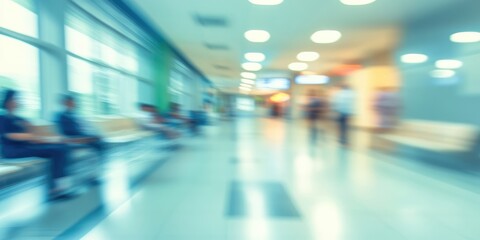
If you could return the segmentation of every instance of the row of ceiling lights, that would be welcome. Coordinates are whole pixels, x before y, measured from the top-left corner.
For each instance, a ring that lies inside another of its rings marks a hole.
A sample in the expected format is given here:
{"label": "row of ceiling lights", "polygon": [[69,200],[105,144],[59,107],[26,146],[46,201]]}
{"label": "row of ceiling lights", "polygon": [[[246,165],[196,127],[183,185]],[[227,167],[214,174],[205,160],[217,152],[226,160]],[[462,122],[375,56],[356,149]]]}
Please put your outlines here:
{"label": "row of ceiling lights", "polygon": [[[265,54],[256,52],[247,53],[243,56],[248,62],[242,64],[243,69],[251,72],[243,72],[241,84],[239,88],[243,91],[250,91],[255,82],[254,80],[256,76],[253,72],[261,70],[263,66],[259,63],[266,59]],[[311,40],[316,43],[323,44],[335,43],[343,36],[339,31],[333,30],[320,30],[311,35]],[[293,71],[303,71],[307,69],[309,64],[305,63],[315,61],[321,56],[316,52],[302,52],[297,55],[297,59],[301,62],[294,62],[289,64],[288,68]],[[244,36],[248,41],[256,43],[263,43],[268,41],[271,37],[270,33],[264,30],[249,30],[244,33]],[[366,5],[374,2],[377,0],[341,0],[339,1],[346,5]],[[252,4],[261,5],[278,5],[284,2],[281,0],[249,0]]]}
{"label": "row of ceiling lights", "polygon": [[[450,78],[456,75],[454,70],[462,67],[464,63],[458,60],[450,59],[442,59],[436,61],[435,64],[436,69],[430,72],[430,75],[434,78]],[[458,32],[450,36],[450,41],[457,43],[475,43],[480,42],[480,32]],[[401,61],[405,63],[415,64],[427,62],[429,58],[427,55],[418,53],[409,53],[401,56]]]}
{"label": "row of ceiling lights", "polygon": [[[363,5],[370,4],[376,1],[377,0],[341,0],[339,1],[346,5]],[[249,0],[252,4],[261,5],[278,5],[284,2],[282,1],[284,0]]]}

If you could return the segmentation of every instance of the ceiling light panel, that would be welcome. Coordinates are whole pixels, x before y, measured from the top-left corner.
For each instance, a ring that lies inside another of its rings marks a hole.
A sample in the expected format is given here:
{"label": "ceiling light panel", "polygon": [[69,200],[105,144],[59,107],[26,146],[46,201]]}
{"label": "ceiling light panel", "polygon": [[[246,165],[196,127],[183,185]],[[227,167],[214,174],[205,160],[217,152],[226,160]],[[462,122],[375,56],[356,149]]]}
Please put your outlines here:
{"label": "ceiling light panel", "polygon": [[450,78],[454,76],[455,76],[455,71],[451,70],[434,70],[429,74],[434,78]]}
{"label": "ceiling light panel", "polygon": [[250,3],[257,5],[278,5],[282,3],[284,1],[282,0],[249,0]]}
{"label": "ceiling light panel", "polygon": [[249,71],[258,71],[262,69],[262,65],[258,63],[250,62],[246,63],[243,63],[242,66],[243,69]]}
{"label": "ceiling light panel", "polygon": [[295,82],[298,84],[325,84],[329,82],[330,80],[331,79],[327,76],[323,75],[303,75],[296,77]]}
{"label": "ceiling light panel", "polygon": [[289,64],[288,68],[293,71],[302,71],[307,69],[308,68],[308,64],[300,62],[295,62],[290,64]]}
{"label": "ceiling light panel", "polygon": [[377,0],[341,0],[339,1],[346,5],[354,5],[358,6],[359,5],[365,5],[370,4],[376,1]]}
{"label": "ceiling light panel", "polygon": [[253,53],[247,53],[244,55],[245,59],[251,62],[261,62],[265,60],[266,58],[266,56],[262,53],[257,53],[251,52]]}
{"label": "ceiling light panel", "polygon": [[402,56],[401,57],[401,61],[405,63],[422,63],[427,61],[428,60],[428,56],[423,54],[406,54]]}
{"label": "ceiling light panel", "polygon": [[307,61],[305,62],[316,61],[318,58],[319,60],[320,55],[316,52],[301,52],[297,55],[297,59],[300,61]]}
{"label": "ceiling light panel", "polygon": [[311,36],[311,40],[316,43],[328,44],[329,43],[334,43],[338,41],[339,41],[342,36],[342,35],[339,31],[333,30],[322,30],[316,32]]}
{"label": "ceiling light panel", "polygon": [[255,81],[250,79],[241,79],[241,82],[247,84],[254,85],[255,83]]}
{"label": "ceiling light panel", "polygon": [[440,60],[436,61],[435,66],[440,69],[457,69],[462,67],[463,65],[464,64],[460,61],[458,60],[446,59],[442,59],[444,60]]}
{"label": "ceiling light panel", "polygon": [[256,79],[256,77],[257,77],[255,73],[247,72],[242,72],[241,74],[242,78],[249,79]]}
{"label": "ceiling light panel", "polygon": [[453,33],[450,37],[450,39],[452,42],[461,43],[471,43],[480,42],[480,32],[459,32],[454,34]]}
{"label": "ceiling light panel", "polygon": [[244,36],[248,41],[253,42],[257,42],[259,43],[263,42],[267,42],[270,38],[270,36],[269,32],[262,30],[249,30],[244,33]]}

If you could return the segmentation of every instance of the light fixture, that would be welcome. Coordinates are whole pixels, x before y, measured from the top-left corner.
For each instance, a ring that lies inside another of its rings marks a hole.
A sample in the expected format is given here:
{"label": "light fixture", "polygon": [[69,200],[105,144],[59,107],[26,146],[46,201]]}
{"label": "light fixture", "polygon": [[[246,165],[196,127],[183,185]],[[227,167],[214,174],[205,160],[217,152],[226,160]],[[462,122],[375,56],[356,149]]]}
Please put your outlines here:
{"label": "light fixture", "polygon": [[327,76],[323,75],[300,75],[295,78],[295,82],[298,84],[325,84],[329,82],[330,80],[331,79]]}
{"label": "light fixture", "polygon": [[250,3],[257,5],[278,5],[282,3],[284,1],[282,0],[249,0]]}
{"label": "light fixture", "polygon": [[463,65],[464,64],[460,61],[458,60],[446,59],[442,59],[444,60],[440,60],[436,61],[435,66],[440,69],[457,69],[462,67]]}
{"label": "light fixture", "polygon": [[307,69],[308,68],[308,64],[300,62],[295,62],[290,64],[289,64],[288,68],[293,71],[302,71]]}
{"label": "light fixture", "polygon": [[455,75],[455,71],[451,70],[434,70],[429,74],[434,78],[450,78],[454,76]]}
{"label": "light fixture", "polygon": [[258,71],[262,69],[262,65],[258,63],[257,63],[247,62],[249,63],[244,63],[242,64],[242,68],[248,71]]}
{"label": "light fixture", "polygon": [[450,37],[450,39],[452,42],[461,43],[471,43],[480,42],[480,32],[459,32],[454,34],[453,33]]}
{"label": "light fixture", "polygon": [[240,83],[240,85],[241,87],[252,88],[252,85],[243,83]]}
{"label": "light fixture", "polygon": [[346,5],[365,5],[370,4],[376,1],[377,0],[341,0],[339,1]]}
{"label": "light fixture", "polygon": [[322,30],[316,32],[311,36],[311,40],[316,43],[322,43],[324,44],[337,42],[342,36],[342,35],[339,31],[333,30]]}
{"label": "light fixture", "polygon": [[256,77],[257,77],[255,73],[247,72],[242,72],[241,74],[242,78],[251,79],[256,79]]}
{"label": "light fixture", "polygon": [[266,57],[265,56],[263,53],[255,53],[251,52],[253,53],[247,53],[244,55],[245,59],[251,62],[260,62],[264,61]]}
{"label": "light fixture", "polygon": [[255,83],[255,81],[254,80],[246,79],[241,79],[241,82],[247,84],[254,85]]}
{"label": "light fixture", "polygon": [[405,63],[422,63],[427,61],[428,60],[428,56],[423,54],[406,54],[402,56],[401,57],[401,61]]}
{"label": "light fixture", "polygon": [[249,88],[240,86],[239,89],[243,91],[250,91],[253,89]]}
{"label": "light fixture", "polygon": [[249,30],[244,33],[244,37],[251,42],[265,42],[269,40],[270,39],[270,35],[267,31],[261,30]]}
{"label": "light fixture", "polygon": [[297,59],[300,61],[304,61],[308,62],[317,60],[320,56],[317,52],[301,52],[297,55]]}
{"label": "light fixture", "polygon": [[270,97],[270,100],[273,102],[278,103],[285,102],[289,100],[290,100],[290,95],[282,92],[281,92],[279,93],[278,93]]}

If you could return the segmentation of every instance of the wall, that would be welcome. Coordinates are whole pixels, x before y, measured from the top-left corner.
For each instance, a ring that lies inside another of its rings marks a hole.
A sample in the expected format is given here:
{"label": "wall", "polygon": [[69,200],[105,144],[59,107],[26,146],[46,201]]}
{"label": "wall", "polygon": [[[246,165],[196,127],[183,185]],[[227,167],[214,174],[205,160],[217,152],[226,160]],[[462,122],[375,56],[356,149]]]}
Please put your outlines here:
{"label": "wall", "polygon": [[[422,53],[429,56],[429,61],[422,64],[410,64],[398,63],[402,76],[403,85],[402,94],[404,101],[403,118],[410,119],[419,119],[465,123],[480,125],[480,113],[477,109],[480,102],[480,71],[479,67],[480,59],[480,43],[473,43],[465,44],[453,43],[448,39],[451,34],[462,31],[480,31],[480,16],[477,11],[480,7],[480,1],[471,1],[467,3],[458,4],[458,9],[450,9],[446,12],[429,16],[406,26],[403,42],[397,53],[397,60],[404,53]],[[435,69],[434,62],[439,59],[456,59],[464,62],[463,68],[457,70],[455,77],[444,79],[432,78],[429,72]]]}
{"label": "wall", "polygon": [[159,44],[157,51],[156,49],[154,64],[154,87],[155,89],[154,93],[155,103],[158,108],[160,112],[164,113],[169,110],[170,97],[169,88],[170,74],[174,59],[173,54],[169,47],[165,44]]}
{"label": "wall", "polygon": [[401,85],[398,70],[393,66],[372,66],[357,71],[348,76],[346,80],[347,80],[354,91],[355,91],[356,95],[355,118],[353,124],[358,127],[373,128],[377,127],[377,120],[375,111],[373,109],[373,102],[377,93],[379,88],[387,87],[390,88],[399,89]]}

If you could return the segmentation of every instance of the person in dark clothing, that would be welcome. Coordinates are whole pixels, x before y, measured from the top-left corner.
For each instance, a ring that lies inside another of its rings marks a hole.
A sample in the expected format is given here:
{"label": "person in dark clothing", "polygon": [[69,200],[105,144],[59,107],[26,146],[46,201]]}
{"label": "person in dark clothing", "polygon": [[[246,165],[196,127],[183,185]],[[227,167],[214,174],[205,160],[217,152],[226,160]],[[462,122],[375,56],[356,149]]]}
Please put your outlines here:
{"label": "person in dark clothing", "polygon": [[100,161],[94,167],[90,181],[91,184],[96,185],[101,183],[100,177],[100,164],[105,160],[106,156],[105,157],[106,148],[100,136],[88,133],[87,129],[83,124],[83,119],[78,116],[75,112],[76,106],[76,102],[74,97],[70,95],[64,95],[61,100],[65,110],[57,115],[56,120],[58,130],[61,134],[67,138],[68,142],[74,144],[72,145],[78,148],[89,147],[97,151],[98,155]]}
{"label": "person in dark clothing", "polygon": [[318,123],[320,119],[325,106],[323,105],[325,105],[321,98],[317,95],[316,91],[312,90],[309,94],[309,101],[306,107],[306,113],[308,121],[310,132],[310,137],[312,142],[316,142],[318,138],[319,132],[320,131],[318,125]]}
{"label": "person in dark clothing", "polygon": [[101,137],[93,134],[89,134],[87,128],[82,124],[83,120],[75,113],[76,106],[76,102],[74,97],[70,95],[66,95],[62,97],[61,101],[65,109],[65,110],[57,115],[56,120],[57,126],[60,133],[69,138],[69,141],[74,143],[81,144],[91,147],[98,151],[99,155],[103,158],[105,150],[105,145],[102,141]]}
{"label": "person in dark clothing", "polygon": [[69,197],[73,196],[67,192],[70,190],[69,182],[67,176],[67,168],[70,149],[68,145],[59,142],[53,143],[52,139],[48,140],[38,136],[32,130],[32,126],[27,120],[15,115],[15,111],[19,106],[16,98],[18,93],[13,90],[7,90],[4,95],[2,107],[7,112],[0,117],[0,136],[2,148],[2,154],[5,159],[35,157],[46,158],[50,160],[49,189],[49,195],[50,199]]}

